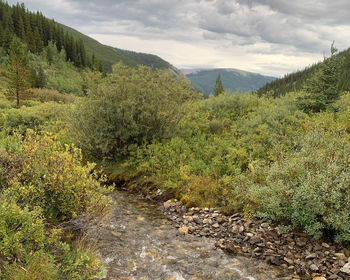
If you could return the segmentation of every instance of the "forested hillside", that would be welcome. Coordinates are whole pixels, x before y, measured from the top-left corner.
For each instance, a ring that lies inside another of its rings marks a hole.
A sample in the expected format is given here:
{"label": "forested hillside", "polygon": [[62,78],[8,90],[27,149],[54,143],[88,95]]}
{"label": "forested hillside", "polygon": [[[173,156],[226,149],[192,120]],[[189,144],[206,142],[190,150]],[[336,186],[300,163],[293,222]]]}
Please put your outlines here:
{"label": "forested hillside", "polygon": [[102,69],[106,72],[111,72],[113,64],[121,62],[128,66],[133,67],[139,65],[143,65],[151,67],[155,69],[163,69],[168,71],[177,76],[182,75],[176,68],[166,61],[159,57],[155,55],[124,50],[104,45],[93,39],[69,27],[59,24],[63,29],[71,34],[77,40],[82,40],[86,49],[87,54],[95,57],[100,61],[102,65]]}
{"label": "forested hillside", "polygon": [[41,53],[44,47],[48,46],[50,41],[55,44],[59,52],[63,49],[65,50],[66,60],[71,61],[78,67],[90,67],[99,66],[98,60],[96,62],[92,56],[87,56],[84,44],[82,40],[77,40],[54,21],[46,18],[39,12],[36,13],[30,12],[24,7],[24,4],[19,4],[12,6],[1,0],[0,3],[0,46],[6,51],[8,51],[12,37],[15,35],[21,39],[27,46],[30,52],[37,54]]}
{"label": "forested hillside", "polygon": [[194,69],[192,70],[183,70],[183,72],[186,76],[191,82],[193,86],[202,92],[206,95],[212,94],[214,91],[215,82],[219,74],[221,77],[223,86],[225,90],[235,92],[250,92],[256,90],[265,84],[275,79],[274,77],[271,77],[249,72],[236,69]]}
{"label": "forested hillside", "polygon": [[[295,72],[296,73],[286,74],[283,78],[277,79],[268,83],[256,91],[259,96],[265,95],[276,96],[284,95],[289,92],[301,90],[304,86],[307,80],[311,78],[313,74],[319,71],[320,66],[321,62],[308,67],[303,70]],[[342,66],[340,79],[339,86],[341,90],[350,91],[350,48],[338,54],[337,55],[343,58],[344,62]]]}
{"label": "forested hillside", "polygon": [[124,50],[104,45],[93,39],[71,28],[48,19],[39,12],[36,13],[28,11],[23,4],[19,4],[12,6],[1,0],[0,3],[0,47],[7,51],[13,34],[19,37],[27,46],[30,51],[37,54],[42,52],[43,48],[47,46],[50,41],[55,44],[59,52],[64,48],[66,55],[66,60],[73,62],[76,67],[87,67],[94,68],[106,72],[111,72],[113,63],[122,62],[127,66],[135,67],[140,64],[144,65],[157,69],[164,69],[176,76],[182,75],[175,67],[161,58],[155,55]]}

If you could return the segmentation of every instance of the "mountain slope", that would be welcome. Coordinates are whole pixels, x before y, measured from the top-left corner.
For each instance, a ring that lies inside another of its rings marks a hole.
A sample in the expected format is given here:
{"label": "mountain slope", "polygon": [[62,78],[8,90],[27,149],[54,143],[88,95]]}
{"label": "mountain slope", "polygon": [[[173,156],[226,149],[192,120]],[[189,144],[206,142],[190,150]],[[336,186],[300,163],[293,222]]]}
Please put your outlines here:
{"label": "mountain slope", "polygon": [[92,55],[94,53],[96,57],[101,63],[104,71],[110,72],[112,65],[118,62],[123,62],[125,65],[133,67],[140,64],[154,68],[166,70],[177,76],[181,74],[176,68],[166,61],[156,55],[150,54],[133,52],[133,51],[124,50],[108,46],[102,44],[88,36],[81,33],[74,29],[64,25],[60,24],[63,29],[73,35],[74,38],[83,41],[86,51],[88,55]]}
{"label": "mountain slope", "polygon": [[[272,95],[275,97],[280,96],[292,91],[298,91],[302,89],[306,81],[318,70],[321,63],[324,62],[320,62],[315,64],[300,71],[285,75],[283,78],[277,79],[261,87],[257,92],[259,96],[266,95]],[[344,60],[344,63],[342,67],[342,72],[339,85],[342,90],[346,91],[350,91],[350,48],[346,50],[341,52],[336,56],[342,56]]]}
{"label": "mountain slope", "polygon": [[265,76],[255,73],[248,72],[236,69],[195,69],[191,70],[185,69],[181,70],[184,75],[190,80],[193,86],[199,90],[207,95],[212,94],[218,74],[220,74],[224,89],[231,91],[248,92],[253,91],[259,88],[268,82],[270,82],[276,78],[273,77]]}

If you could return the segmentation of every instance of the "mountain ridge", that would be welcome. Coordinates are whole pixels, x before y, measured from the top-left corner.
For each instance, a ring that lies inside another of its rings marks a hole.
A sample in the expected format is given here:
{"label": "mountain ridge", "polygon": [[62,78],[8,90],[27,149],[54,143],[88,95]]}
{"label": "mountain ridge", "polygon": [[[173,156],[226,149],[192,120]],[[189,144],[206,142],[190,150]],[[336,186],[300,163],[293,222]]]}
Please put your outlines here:
{"label": "mountain ridge", "polygon": [[156,55],[147,53],[137,52],[130,50],[126,50],[102,44],[98,40],[91,38],[91,37],[80,32],[75,29],[60,23],[58,23],[63,29],[73,35],[74,38],[78,39],[83,41],[87,54],[92,55],[93,53],[100,62],[101,62],[103,70],[106,72],[111,72],[112,66],[114,63],[122,62],[126,65],[131,67],[135,67],[138,65],[143,65],[158,69],[166,70],[175,76],[180,76],[181,72],[175,67],[167,61]]}
{"label": "mountain ridge", "polygon": [[220,73],[224,89],[230,91],[249,92],[257,90],[265,84],[272,81],[276,79],[276,77],[262,75],[262,74],[246,71],[234,68],[195,68],[191,69],[179,69],[191,82],[193,86],[199,90],[207,95],[211,94],[213,91],[217,77]]}

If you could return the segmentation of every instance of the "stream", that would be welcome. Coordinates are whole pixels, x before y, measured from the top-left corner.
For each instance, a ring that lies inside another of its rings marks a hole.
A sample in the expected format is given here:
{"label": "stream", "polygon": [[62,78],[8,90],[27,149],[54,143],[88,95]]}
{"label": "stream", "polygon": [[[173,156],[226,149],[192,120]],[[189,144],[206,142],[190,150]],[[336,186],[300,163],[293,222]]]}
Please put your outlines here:
{"label": "stream", "polygon": [[121,191],[115,191],[112,196],[115,203],[110,215],[97,225],[90,228],[89,235],[95,242],[106,271],[106,279],[111,280],[117,279],[130,280],[207,280],[211,279],[220,280],[240,279],[247,280],[284,279],[278,277],[280,271],[263,263],[246,258],[227,255],[222,250],[214,248],[215,239],[180,234],[176,228],[170,223],[157,204],[142,199],[136,195]]}

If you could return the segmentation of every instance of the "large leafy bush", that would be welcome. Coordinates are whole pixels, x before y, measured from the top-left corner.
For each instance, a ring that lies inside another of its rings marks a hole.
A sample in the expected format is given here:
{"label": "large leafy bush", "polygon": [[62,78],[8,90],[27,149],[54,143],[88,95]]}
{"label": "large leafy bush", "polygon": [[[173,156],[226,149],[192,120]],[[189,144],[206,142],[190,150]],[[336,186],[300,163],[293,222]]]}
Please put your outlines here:
{"label": "large leafy bush", "polygon": [[107,189],[101,186],[99,181],[95,179],[92,172],[94,167],[93,164],[82,165],[82,157],[79,149],[70,146],[62,147],[53,137],[47,136],[38,136],[29,131],[24,138],[20,135],[15,135],[15,144],[8,144],[0,152],[0,171],[2,178],[2,186],[6,195],[16,199],[19,204],[33,207],[37,206],[41,207],[47,220],[54,222],[64,221],[72,218],[80,214],[100,212],[105,206],[108,200],[105,196]]}
{"label": "large leafy bush", "polygon": [[77,143],[86,153],[95,158],[100,159],[105,157],[116,158],[128,154],[133,145],[140,145],[153,139],[167,138],[173,134],[176,125],[183,115],[182,103],[196,95],[186,80],[172,78],[170,74],[160,71],[155,71],[148,67],[128,68],[120,64],[113,67],[113,72],[105,78],[92,76],[86,98],[80,100],[75,106],[71,116],[70,121]]}

